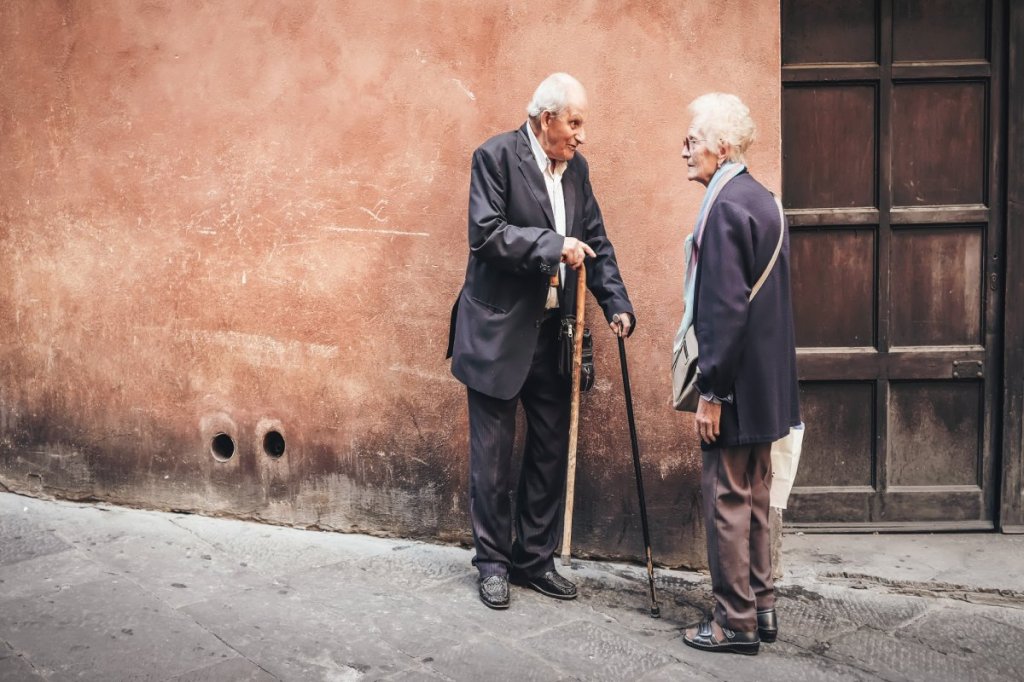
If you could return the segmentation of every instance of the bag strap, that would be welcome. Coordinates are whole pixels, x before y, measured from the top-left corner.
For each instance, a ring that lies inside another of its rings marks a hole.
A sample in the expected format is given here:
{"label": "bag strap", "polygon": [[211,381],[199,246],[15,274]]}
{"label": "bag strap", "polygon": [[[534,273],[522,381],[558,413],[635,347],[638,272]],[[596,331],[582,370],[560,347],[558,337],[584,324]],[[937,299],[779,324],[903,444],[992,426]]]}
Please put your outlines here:
{"label": "bag strap", "polygon": [[780,221],[780,236],[771,259],[765,270],[753,287],[750,295],[748,301],[752,301],[768,277],[776,262],[782,246],[785,232],[785,220],[783,208],[778,196],[773,195],[779,211]]}

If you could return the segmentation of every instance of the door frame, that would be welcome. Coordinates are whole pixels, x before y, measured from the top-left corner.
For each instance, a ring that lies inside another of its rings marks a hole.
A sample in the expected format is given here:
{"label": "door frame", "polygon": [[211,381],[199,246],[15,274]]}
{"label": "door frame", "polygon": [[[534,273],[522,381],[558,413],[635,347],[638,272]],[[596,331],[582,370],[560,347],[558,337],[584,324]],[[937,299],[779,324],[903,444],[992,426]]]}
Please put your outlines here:
{"label": "door frame", "polygon": [[1005,533],[1024,533],[1024,3],[1010,1],[1008,10],[1006,110],[1006,205],[1005,292],[1004,301],[1016,303],[1004,306],[1002,443],[1001,492],[998,527]]}

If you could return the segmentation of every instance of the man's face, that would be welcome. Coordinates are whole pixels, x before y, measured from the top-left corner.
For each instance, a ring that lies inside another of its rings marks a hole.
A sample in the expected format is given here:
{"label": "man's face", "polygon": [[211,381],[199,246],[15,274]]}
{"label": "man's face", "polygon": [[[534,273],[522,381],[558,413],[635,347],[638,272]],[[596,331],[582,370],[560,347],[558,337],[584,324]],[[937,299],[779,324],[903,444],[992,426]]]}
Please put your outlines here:
{"label": "man's face", "polygon": [[541,130],[538,139],[547,156],[556,161],[568,161],[572,159],[576,152],[577,147],[585,142],[584,122],[587,108],[586,101],[568,105],[558,116],[547,111],[541,114]]}

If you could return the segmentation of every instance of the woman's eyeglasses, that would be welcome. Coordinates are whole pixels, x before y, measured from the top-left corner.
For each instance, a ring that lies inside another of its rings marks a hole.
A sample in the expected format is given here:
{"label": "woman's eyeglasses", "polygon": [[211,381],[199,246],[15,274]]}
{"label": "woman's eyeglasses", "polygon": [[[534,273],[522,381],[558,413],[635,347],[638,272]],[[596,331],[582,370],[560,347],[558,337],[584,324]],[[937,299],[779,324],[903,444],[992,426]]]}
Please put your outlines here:
{"label": "woman's eyeglasses", "polygon": [[700,144],[707,142],[705,139],[700,139],[689,136],[684,139],[684,150],[691,152]]}

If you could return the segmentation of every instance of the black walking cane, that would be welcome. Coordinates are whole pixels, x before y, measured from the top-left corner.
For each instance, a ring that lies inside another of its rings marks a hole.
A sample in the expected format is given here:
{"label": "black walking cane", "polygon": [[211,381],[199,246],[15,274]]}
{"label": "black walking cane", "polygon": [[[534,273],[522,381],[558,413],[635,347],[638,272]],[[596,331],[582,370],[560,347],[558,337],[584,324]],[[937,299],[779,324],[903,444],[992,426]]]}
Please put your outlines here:
{"label": "black walking cane", "polygon": [[660,609],[657,598],[656,592],[648,521],[638,443],[624,341],[622,337],[618,337],[618,346],[624,392],[632,449],[632,455],[637,486],[646,556],[646,560],[649,582],[652,618],[660,618]]}

